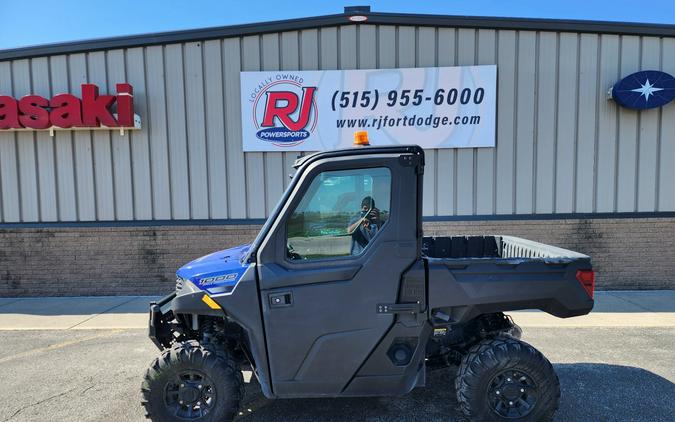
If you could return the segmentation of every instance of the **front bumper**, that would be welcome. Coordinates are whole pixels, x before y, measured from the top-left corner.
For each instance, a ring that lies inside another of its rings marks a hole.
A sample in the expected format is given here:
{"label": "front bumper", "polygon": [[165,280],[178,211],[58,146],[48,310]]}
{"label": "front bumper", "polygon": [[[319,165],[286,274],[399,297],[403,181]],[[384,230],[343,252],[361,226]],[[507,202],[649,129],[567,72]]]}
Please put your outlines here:
{"label": "front bumper", "polygon": [[161,350],[170,347],[172,339],[172,332],[170,322],[174,317],[173,313],[170,309],[165,313],[162,312],[162,307],[170,302],[175,298],[176,294],[175,291],[156,302],[154,301],[150,302],[149,317],[149,337],[154,344]]}

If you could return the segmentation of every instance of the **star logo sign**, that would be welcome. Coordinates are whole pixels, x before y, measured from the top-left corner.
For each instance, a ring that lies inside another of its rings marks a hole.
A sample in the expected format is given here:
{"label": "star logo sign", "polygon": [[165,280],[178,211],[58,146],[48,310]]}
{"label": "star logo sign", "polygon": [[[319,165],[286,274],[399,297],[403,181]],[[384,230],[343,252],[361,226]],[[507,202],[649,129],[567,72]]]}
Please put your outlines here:
{"label": "star logo sign", "polygon": [[648,77],[643,85],[642,83],[640,88],[633,89],[629,91],[641,93],[640,94],[640,95],[645,97],[645,102],[648,102],[649,100],[650,95],[654,96],[654,92],[662,91],[665,88],[660,88],[654,87],[654,84],[651,84]]}
{"label": "star logo sign", "polygon": [[610,97],[619,105],[628,109],[643,110],[662,107],[674,100],[675,100],[675,77],[667,73],[653,70],[648,70],[636,72],[627,76],[615,83],[610,92]]}

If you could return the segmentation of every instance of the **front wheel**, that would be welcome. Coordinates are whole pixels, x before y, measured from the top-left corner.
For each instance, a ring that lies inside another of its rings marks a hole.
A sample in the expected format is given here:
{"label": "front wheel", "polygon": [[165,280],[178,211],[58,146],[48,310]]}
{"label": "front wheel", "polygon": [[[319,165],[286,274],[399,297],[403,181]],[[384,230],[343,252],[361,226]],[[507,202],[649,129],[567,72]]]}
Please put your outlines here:
{"label": "front wheel", "polygon": [[205,348],[195,341],[188,341],[174,346],[162,352],[161,356],[155,360],[147,371],[141,388],[142,404],[146,411],[146,417],[154,421],[197,421],[201,422],[220,421],[230,421],[235,417],[244,394],[243,378],[234,361],[228,354],[217,354],[209,349]]}
{"label": "front wheel", "polygon": [[472,347],[462,360],[455,383],[458,401],[464,414],[472,420],[481,421],[550,421],[558,407],[560,396],[559,380],[550,362],[537,350],[529,344],[508,336],[501,336],[496,338],[484,340]]}

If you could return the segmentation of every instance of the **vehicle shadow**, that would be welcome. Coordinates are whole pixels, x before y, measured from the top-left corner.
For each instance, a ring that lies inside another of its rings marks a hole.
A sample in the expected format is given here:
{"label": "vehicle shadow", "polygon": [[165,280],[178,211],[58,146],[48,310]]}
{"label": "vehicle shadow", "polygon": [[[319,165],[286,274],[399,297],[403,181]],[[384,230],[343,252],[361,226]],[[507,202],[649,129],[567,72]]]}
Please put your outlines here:
{"label": "vehicle shadow", "polygon": [[[675,420],[675,383],[644,369],[628,366],[588,363],[554,364],[561,383],[562,396],[559,410],[554,420],[567,422],[576,421],[657,421],[670,422]],[[247,385],[247,392],[238,421],[244,422],[263,421],[363,421],[468,421],[462,416],[455,398],[454,378],[456,367],[429,372],[426,388],[419,388],[402,397],[325,399],[290,399],[268,400],[263,397],[256,382]]]}
{"label": "vehicle shadow", "polygon": [[675,384],[667,379],[641,368],[628,366],[588,363],[554,364],[562,385],[562,398],[556,420],[561,421],[675,421]]}

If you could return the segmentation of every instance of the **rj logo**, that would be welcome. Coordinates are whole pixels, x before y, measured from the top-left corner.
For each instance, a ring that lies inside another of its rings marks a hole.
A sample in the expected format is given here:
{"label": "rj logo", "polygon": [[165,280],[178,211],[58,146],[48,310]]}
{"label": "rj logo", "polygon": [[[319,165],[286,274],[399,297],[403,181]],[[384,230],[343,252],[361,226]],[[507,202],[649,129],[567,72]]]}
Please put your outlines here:
{"label": "rj logo", "polygon": [[[289,130],[295,132],[305,129],[309,122],[311,116],[310,115],[316,87],[302,87],[302,99],[296,93],[288,91],[281,91],[267,92],[267,98],[262,125],[262,127],[275,127],[275,117],[280,121],[283,126]],[[299,108],[299,113],[296,120],[291,117]]]}

